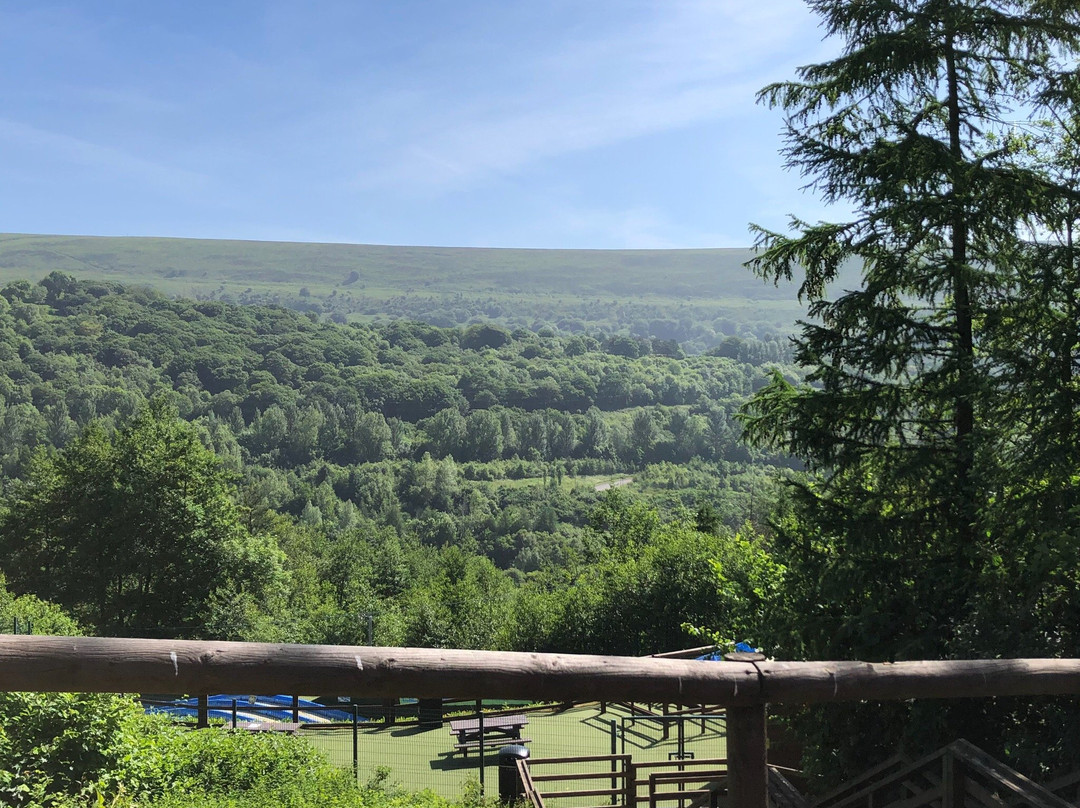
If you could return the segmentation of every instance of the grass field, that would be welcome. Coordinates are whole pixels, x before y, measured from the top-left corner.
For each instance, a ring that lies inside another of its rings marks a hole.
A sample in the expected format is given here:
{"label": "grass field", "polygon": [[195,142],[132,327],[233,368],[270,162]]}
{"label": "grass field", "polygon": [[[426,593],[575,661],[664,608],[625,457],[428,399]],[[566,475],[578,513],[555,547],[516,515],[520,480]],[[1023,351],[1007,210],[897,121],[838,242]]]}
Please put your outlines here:
{"label": "grass field", "polygon": [[[672,725],[668,739],[663,738],[660,723],[640,718],[631,719],[627,710],[611,706],[602,713],[597,704],[562,711],[551,709],[531,713],[523,734],[531,740],[527,745],[533,758],[611,754],[614,728],[616,753],[632,755],[634,762],[662,761],[679,752],[678,729]],[[390,768],[390,781],[412,790],[428,789],[447,797],[460,797],[467,782],[479,780],[479,758],[472,752],[467,759],[453,752],[454,739],[447,727],[424,729],[413,724],[375,725],[360,728],[358,735],[358,767],[361,780],[369,779],[380,766]],[[723,717],[713,716],[703,722],[687,719],[683,726],[684,750],[699,758],[725,758],[726,746]],[[352,767],[352,729],[316,730],[302,733],[341,767]],[[497,787],[497,750],[491,750],[485,758],[485,779],[489,793]]]}

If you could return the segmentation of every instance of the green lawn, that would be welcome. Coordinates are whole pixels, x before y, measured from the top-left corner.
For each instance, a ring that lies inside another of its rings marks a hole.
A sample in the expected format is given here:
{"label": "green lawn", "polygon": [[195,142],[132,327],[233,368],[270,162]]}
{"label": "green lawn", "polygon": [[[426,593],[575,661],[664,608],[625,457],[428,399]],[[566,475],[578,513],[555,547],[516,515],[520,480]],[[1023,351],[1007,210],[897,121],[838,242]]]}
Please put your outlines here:
{"label": "green lawn", "polygon": [[[467,759],[453,752],[453,738],[447,726],[435,729],[424,729],[408,723],[388,726],[374,724],[358,732],[358,766],[361,779],[368,779],[378,767],[389,767],[391,780],[410,790],[428,789],[447,797],[460,797],[466,781],[479,779],[479,760],[473,752]],[[612,748],[612,726],[614,722],[616,752],[630,754],[635,762],[668,760],[669,754],[678,752],[677,728],[672,726],[667,740],[663,739],[660,724],[650,721],[628,719],[628,711],[612,707],[602,713],[596,704],[564,711],[550,710],[529,713],[529,723],[524,732],[532,758],[611,754]],[[723,718],[713,717],[708,720],[703,732],[699,722],[687,720],[684,726],[684,749],[699,758],[723,758],[726,753]],[[337,730],[305,731],[303,735],[325,751],[335,763],[347,768],[352,766],[352,729]],[[486,785],[489,794],[498,788],[497,753],[496,749],[486,756]]]}

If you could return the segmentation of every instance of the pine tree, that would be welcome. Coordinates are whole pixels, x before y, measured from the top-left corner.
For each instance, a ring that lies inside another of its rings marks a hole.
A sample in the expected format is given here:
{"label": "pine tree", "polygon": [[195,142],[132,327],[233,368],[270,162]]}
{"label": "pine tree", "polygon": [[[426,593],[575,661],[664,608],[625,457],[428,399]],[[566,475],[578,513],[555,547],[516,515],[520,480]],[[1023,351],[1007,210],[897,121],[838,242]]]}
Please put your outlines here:
{"label": "pine tree", "polygon": [[1014,259],[1013,291],[996,314],[994,354],[999,365],[996,421],[1004,426],[997,434],[1003,471],[989,514],[996,524],[1002,558],[982,586],[990,594],[977,633],[1011,647],[1015,655],[1076,656],[1080,651],[1080,479],[1077,475],[1077,447],[1080,443],[1080,244],[1076,243],[1080,214],[1080,118],[1072,112],[1018,139],[1025,148],[1032,168],[1045,178],[1037,211],[1023,222],[1028,232],[1024,253]]}
{"label": "pine tree", "polygon": [[[778,652],[810,658],[912,659],[1009,652],[972,635],[987,601],[986,585],[1002,562],[1002,533],[995,522],[1002,484],[1017,472],[1001,449],[1015,433],[1003,407],[1004,331],[1018,322],[1005,317],[1033,255],[1023,224],[1039,217],[1050,194],[1048,177],[1017,152],[1017,133],[1035,116],[1058,111],[1067,64],[1080,42],[1079,15],[1074,3],[1009,0],[811,0],[828,34],[843,38],[843,53],[829,62],[801,68],[797,80],[765,87],[760,99],[785,111],[787,160],[827,202],[849,206],[854,215],[846,223],[811,223],[792,219],[793,236],[757,229],[759,251],[751,266],[768,281],[791,280],[801,269],[800,297],[809,300],[809,316],[796,340],[796,360],[808,370],[807,384],[796,388],[778,376],[743,409],[745,435],[758,445],[781,448],[804,460],[812,474],[793,488],[788,511],[777,519],[778,540],[789,560],[789,630],[777,636]],[[878,712],[879,732],[851,739],[858,717],[849,710],[822,731],[843,727],[849,741],[831,737],[837,767],[873,762],[873,740],[890,749],[889,717]],[[933,744],[957,728],[944,719],[918,721],[903,706],[893,711],[893,729],[905,724],[912,745]],[[861,285],[832,295],[840,270],[853,265],[861,269]]]}

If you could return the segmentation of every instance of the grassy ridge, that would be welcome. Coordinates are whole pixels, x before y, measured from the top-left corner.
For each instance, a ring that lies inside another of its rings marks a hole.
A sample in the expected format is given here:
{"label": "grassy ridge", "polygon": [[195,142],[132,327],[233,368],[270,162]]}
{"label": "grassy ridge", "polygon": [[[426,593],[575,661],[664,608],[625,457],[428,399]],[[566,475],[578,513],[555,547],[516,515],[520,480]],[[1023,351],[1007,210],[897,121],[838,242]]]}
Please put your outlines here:
{"label": "grassy ridge", "polygon": [[734,298],[790,300],[790,290],[779,290],[754,278],[742,265],[751,255],[748,249],[652,250],[551,250],[419,247],[151,238],[0,234],[0,279],[37,278],[57,269],[74,275],[145,283],[177,293],[229,286],[299,285],[337,287],[361,284],[398,293],[422,289],[430,293],[489,292],[533,294],[565,294],[611,298],[647,296],[702,301]]}
{"label": "grassy ridge", "polygon": [[693,352],[708,349],[727,334],[760,336],[792,331],[803,310],[790,286],[765,284],[743,266],[752,254],[749,249],[645,250],[555,250],[386,246],[156,238],[0,234],[0,285],[18,279],[37,281],[56,269],[79,278],[149,285],[173,297],[212,298],[234,303],[271,303],[345,320],[414,319],[442,326],[459,326],[482,320],[535,330],[547,326],[570,332],[592,329],[677,340]]}

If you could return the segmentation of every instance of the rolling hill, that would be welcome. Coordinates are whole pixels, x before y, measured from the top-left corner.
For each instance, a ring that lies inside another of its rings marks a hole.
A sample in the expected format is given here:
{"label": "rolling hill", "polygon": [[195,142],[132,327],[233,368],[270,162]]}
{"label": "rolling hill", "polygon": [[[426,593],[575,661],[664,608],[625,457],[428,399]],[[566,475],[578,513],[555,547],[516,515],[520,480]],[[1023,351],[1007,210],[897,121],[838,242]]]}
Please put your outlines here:
{"label": "rolling hill", "polygon": [[689,342],[699,349],[730,333],[751,336],[790,331],[803,308],[796,300],[794,288],[763,283],[742,265],[752,255],[749,249],[647,250],[553,250],[417,247],[154,238],[0,234],[0,284],[17,279],[37,280],[56,270],[81,278],[149,285],[173,296],[220,299],[232,302],[275,303],[343,319],[411,318],[446,326],[487,319],[511,326],[577,331],[593,328]]}

